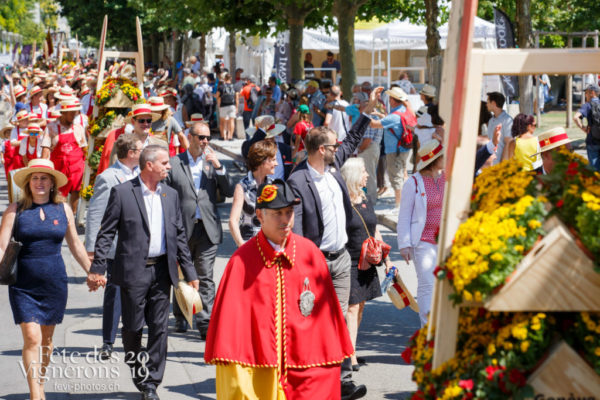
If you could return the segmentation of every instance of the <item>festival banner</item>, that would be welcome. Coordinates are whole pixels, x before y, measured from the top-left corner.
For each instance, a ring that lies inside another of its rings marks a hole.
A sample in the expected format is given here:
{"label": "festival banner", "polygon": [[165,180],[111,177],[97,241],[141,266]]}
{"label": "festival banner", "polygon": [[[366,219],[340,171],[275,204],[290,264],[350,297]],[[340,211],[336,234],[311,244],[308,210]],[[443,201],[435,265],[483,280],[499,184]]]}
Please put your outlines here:
{"label": "festival banner", "polygon": [[291,76],[290,56],[289,37],[289,31],[284,32],[280,32],[277,36],[275,46],[274,67],[277,79],[278,79],[282,82],[288,82]]}
{"label": "festival banner", "polygon": [[[505,13],[494,7],[494,21],[496,29],[496,40],[498,49],[515,48],[515,43],[514,28],[509,18]],[[518,97],[518,77],[513,75],[502,75],[501,79],[506,96],[513,98]]]}

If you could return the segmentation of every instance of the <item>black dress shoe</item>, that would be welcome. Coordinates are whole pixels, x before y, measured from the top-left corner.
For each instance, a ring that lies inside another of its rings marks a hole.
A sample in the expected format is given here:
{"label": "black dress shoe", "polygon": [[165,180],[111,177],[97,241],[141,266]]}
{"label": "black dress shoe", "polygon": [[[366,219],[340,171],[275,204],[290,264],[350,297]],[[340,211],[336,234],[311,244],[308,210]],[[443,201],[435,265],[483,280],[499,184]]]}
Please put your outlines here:
{"label": "black dress shoe", "polygon": [[112,344],[108,343],[104,343],[99,354],[100,359],[103,360],[109,360],[112,354],[113,350],[113,348]]}
{"label": "black dress shoe", "polygon": [[367,389],[365,385],[356,385],[351,381],[342,382],[342,386],[341,391],[342,397],[341,395],[342,400],[353,400],[361,398],[365,396],[367,392]]}
{"label": "black dress shoe", "polygon": [[207,333],[207,329],[199,329],[200,339],[204,341],[206,340]]}
{"label": "black dress shoe", "polygon": [[357,357],[357,362],[359,365],[363,365],[367,364],[367,362],[365,358],[361,357]]}
{"label": "black dress shoe", "polygon": [[188,326],[188,324],[186,320],[176,320],[175,325],[175,332],[180,333],[182,333],[187,332]]}
{"label": "black dress shoe", "polygon": [[144,400],[160,400],[159,396],[157,394],[155,389],[149,388],[147,388],[143,390],[142,397],[141,399]]}
{"label": "black dress shoe", "polygon": [[360,370],[360,365],[358,364],[353,364],[352,367],[352,371],[357,372]]}

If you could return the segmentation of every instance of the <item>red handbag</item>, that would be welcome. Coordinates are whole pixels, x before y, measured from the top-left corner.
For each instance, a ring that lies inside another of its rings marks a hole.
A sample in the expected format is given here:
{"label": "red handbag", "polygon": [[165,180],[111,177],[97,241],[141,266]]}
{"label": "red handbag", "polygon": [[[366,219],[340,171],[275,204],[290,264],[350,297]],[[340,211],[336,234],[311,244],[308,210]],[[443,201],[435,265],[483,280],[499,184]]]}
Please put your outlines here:
{"label": "red handbag", "polygon": [[352,205],[362,222],[369,237],[362,243],[358,266],[358,270],[368,270],[374,265],[379,265],[388,255],[391,249],[391,246],[382,241],[372,237],[362,216],[358,210]]}

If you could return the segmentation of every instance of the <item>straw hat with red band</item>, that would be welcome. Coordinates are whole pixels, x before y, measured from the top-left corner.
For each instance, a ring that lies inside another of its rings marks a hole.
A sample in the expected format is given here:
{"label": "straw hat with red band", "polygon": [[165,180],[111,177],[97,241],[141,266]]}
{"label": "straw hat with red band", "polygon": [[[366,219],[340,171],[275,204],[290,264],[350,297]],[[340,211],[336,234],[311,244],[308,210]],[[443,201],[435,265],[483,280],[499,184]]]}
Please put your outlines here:
{"label": "straw hat with red band", "polygon": [[16,122],[20,122],[24,120],[29,120],[30,116],[29,112],[26,110],[21,110],[16,114],[14,119],[15,119]]}
{"label": "straw hat with red band", "polygon": [[47,121],[52,122],[60,118],[61,116],[60,110],[53,110],[49,112],[47,117]]}
{"label": "straw hat with red band", "polygon": [[18,85],[14,87],[14,97],[17,98],[18,98],[26,94],[27,92],[27,91],[23,86],[19,85]]}
{"label": "straw hat with red band", "polygon": [[29,161],[28,166],[15,172],[13,179],[16,185],[23,189],[28,176],[33,173],[43,172],[51,175],[55,178],[57,188],[64,186],[68,181],[67,177],[61,172],[54,169],[54,164],[52,161],[45,159],[34,159]]}
{"label": "straw hat with red band", "polygon": [[556,127],[542,133],[538,136],[538,140],[540,148],[540,151],[533,155],[537,155],[549,150],[556,148],[569,143],[573,141],[567,134],[565,129],[561,127]]}
{"label": "straw hat with red band", "polygon": [[170,106],[164,103],[164,98],[159,96],[153,96],[155,97],[150,97],[148,100],[147,105],[149,105],[153,112],[161,112],[167,109],[169,109]]}
{"label": "straw hat with red band", "polygon": [[72,88],[68,87],[61,87],[58,92],[54,94],[54,97],[60,100],[68,100],[74,98],[74,92]]}
{"label": "straw hat with red band", "polygon": [[58,110],[62,113],[65,112],[69,112],[73,111],[77,112],[81,111],[81,104],[79,100],[80,99],[74,98],[76,97],[66,100],[60,102],[60,110]]}
{"label": "straw hat with red band", "polygon": [[198,291],[182,279],[181,278],[175,290],[175,297],[182,313],[190,325],[191,327],[193,324],[193,315],[203,310],[201,299]]}
{"label": "straw hat with red band", "polygon": [[418,152],[420,160],[417,166],[417,170],[420,170],[430,164],[438,158],[443,155],[443,147],[438,140],[432,138],[432,140],[422,145]]}
{"label": "straw hat with red band", "polygon": [[177,95],[177,90],[173,88],[169,88],[167,89],[166,89],[160,93],[159,94],[160,97],[164,97],[171,96],[176,97]]}
{"label": "straw hat with red band", "polygon": [[395,277],[394,281],[387,291],[387,293],[395,307],[401,310],[406,307],[410,307],[414,311],[418,313],[419,309],[418,305],[410,292],[406,287],[399,274],[398,273]]}
{"label": "straw hat with red band", "polygon": [[26,127],[27,132],[34,132],[40,134],[43,132],[42,128],[38,125],[40,124],[32,123],[31,123]]}
{"label": "straw hat with red band", "polygon": [[133,106],[131,111],[129,112],[125,121],[127,123],[132,123],[134,118],[140,117],[145,115],[151,117],[153,122],[157,121],[161,116],[160,114],[153,112],[149,104],[146,103],[142,104],[137,104]]}
{"label": "straw hat with red band", "polygon": [[36,85],[31,89],[30,94],[31,97],[36,95],[37,94],[42,93],[43,90],[38,86]]}
{"label": "straw hat with red band", "polygon": [[186,126],[189,127],[198,122],[207,123],[207,121],[205,121],[202,114],[198,113],[195,113],[191,115],[190,120],[185,122]]}
{"label": "straw hat with red band", "polygon": [[265,138],[271,138],[275,137],[281,133],[286,129],[286,125],[275,124],[275,120],[273,116],[269,115],[264,115],[255,118],[255,127],[250,127],[245,131],[250,137],[255,133],[258,127],[259,128],[267,133]]}
{"label": "straw hat with red band", "polygon": [[89,87],[85,86],[82,86],[79,92],[79,95],[82,96],[83,96],[90,93],[90,91]]}

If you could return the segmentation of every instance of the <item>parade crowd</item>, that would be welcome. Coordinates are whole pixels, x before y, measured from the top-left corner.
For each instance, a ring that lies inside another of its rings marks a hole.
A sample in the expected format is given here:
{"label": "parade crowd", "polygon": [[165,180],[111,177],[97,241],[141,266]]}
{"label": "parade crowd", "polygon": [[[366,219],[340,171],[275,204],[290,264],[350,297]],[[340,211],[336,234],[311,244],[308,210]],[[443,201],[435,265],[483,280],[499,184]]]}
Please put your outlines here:
{"label": "parade crowd", "polygon": [[[421,326],[428,322],[446,180],[443,143],[446,130],[438,108],[438,89],[428,83],[417,91],[405,72],[386,90],[361,81],[346,97],[329,70],[292,85],[271,76],[264,85],[241,68],[229,72],[220,61],[211,69],[203,68],[194,56],[172,69],[146,68],[142,98],[127,111],[121,125],[107,132],[96,170],[92,196],[87,207],[84,243],[77,234],[75,218],[85,173],[97,97],[98,67],[90,60],[57,68],[16,68],[4,78],[1,97],[13,107],[11,122],[2,129],[1,156],[13,201],[4,212],[0,232],[0,256],[13,237],[21,243],[16,281],[8,287],[14,319],[23,332],[23,356],[31,400],[45,399],[42,377],[50,359],[54,327],[62,322],[67,302],[67,278],[60,250],[63,239],[87,275],[89,290],[104,289],[101,358],[110,359],[120,323],[124,351],[148,357],[131,357],[128,364],[142,399],[155,399],[165,371],[170,311],[174,316],[176,333],[194,329],[206,343],[205,362],[216,365],[216,391],[219,399],[357,399],[367,395],[367,387],[353,383],[352,375],[363,363],[354,351],[366,302],[382,295],[379,274],[388,274],[392,265],[377,225],[374,206],[390,185],[394,195],[398,248],[407,265],[412,261],[418,278],[417,300]],[[475,172],[509,158],[519,159],[524,169],[546,173],[553,169],[552,153],[571,141],[563,127],[538,134],[534,115],[508,115],[503,93],[488,93],[476,156]],[[589,162],[600,171],[600,110],[597,84],[586,88],[586,103],[575,115],[575,122],[585,133]],[[224,234],[217,204],[233,197],[228,230],[238,248],[232,255],[217,289],[212,268]],[[235,139],[244,139],[240,155],[245,161],[248,173],[236,183],[210,143]],[[116,62],[107,72],[108,76],[132,76],[133,66]],[[331,52],[321,66],[339,71],[342,67]],[[423,105],[414,110],[408,95],[418,95]],[[147,343],[141,343],[144,325],[148,328]],[[312,68],[312,56],[308,52],[305,67]],[[34,362],[42,354],[42,364]]]}

